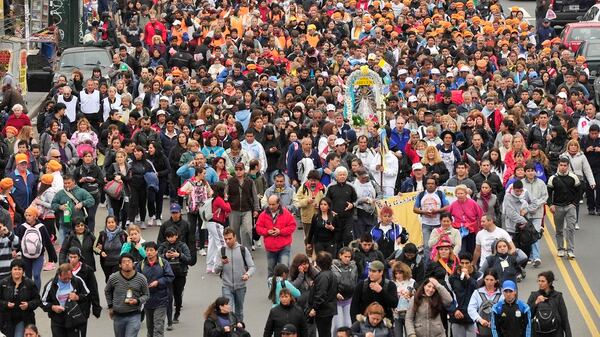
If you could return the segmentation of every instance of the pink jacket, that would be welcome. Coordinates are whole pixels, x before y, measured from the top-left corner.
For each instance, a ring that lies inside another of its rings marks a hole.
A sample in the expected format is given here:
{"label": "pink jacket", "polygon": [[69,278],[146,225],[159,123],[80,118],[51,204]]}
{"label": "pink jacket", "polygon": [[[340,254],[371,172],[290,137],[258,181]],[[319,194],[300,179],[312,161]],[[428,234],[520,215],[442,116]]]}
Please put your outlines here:
{"label": "pink jacket", "polygon": [[470,233],[477,233],[480,228],[480,220],[484,213],[475,200],[469,198],[465,201],[461,202],[457,200],[451,203],[447,211],[453,216],[453,222],[452,226],[458,229],[462,226],[464,226],[468,229]]}

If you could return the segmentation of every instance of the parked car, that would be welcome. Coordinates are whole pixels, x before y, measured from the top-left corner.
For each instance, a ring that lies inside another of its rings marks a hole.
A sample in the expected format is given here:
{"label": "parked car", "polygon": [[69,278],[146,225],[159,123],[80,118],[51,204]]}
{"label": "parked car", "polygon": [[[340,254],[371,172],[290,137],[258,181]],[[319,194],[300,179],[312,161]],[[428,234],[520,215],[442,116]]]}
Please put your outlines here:
{"label": "parked car", "polygon": [[579,47],[577,51],[576,56],[581,56],[585,57],[586,61],[587,67],[590,73],[590,80],[594,80],[600,73],[600,39],[591,39],[583,42]]}
{"label": "parked car", "polygon": [[597,2],[594,0],[547,0],[550,2],[549,7],[556,15],[556,18],[551,20],[551,26],[559,26],[563,27],[567,24],[579,21],[578,17],[586,15],[586,12]]}
{"label": "parked car", "polygon": [[55,70],[54,79],[55,81],[59,75],[65,75],[70,80],[73,69],[77,68],[82,72],[84,80],[91,77],[93,69],[97,67],[101,69],[103,75],[106,76],[112,64],[112,54],[110,49],[95,47],[74,47],[65,49],[61,54],[59,61]]}
{"label": "parked car", "polygon": [[584,41],[595,39],[600,39],[600,22],[589,22],[579,22],[567,24],[561,33],[560,37],[563,44],[575,53],[578,49],[583,42]]}
{"label": "parked car", "polygon": [[578,21],[592,21],[596,22],[600,21],[600,4],[596,4],[591,7],[588,10],[584,15],[577,18]]}

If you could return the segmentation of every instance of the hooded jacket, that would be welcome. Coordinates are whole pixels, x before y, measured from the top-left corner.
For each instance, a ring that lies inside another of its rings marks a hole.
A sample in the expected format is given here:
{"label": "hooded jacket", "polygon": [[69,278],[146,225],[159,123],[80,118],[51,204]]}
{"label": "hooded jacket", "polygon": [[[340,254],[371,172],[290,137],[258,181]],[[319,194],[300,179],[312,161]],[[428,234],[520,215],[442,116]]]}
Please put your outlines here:
{"label": "hooded jacket", "polygon": [[511,185],[507,191],[503,203],[502,208],[502,212],[504,219],[504,228],[507,232],[512,233],[517,233],[518,229],[517,228],[519,225],[527,223],[527,219],[521,215],[520,211],[525,208],[527,211],[530,204],[530,199],[529,194],[526,190],[519,196],[516,195],[513,190]]}
{"label": "hooded jacket", "polygon": [[286,306],[279,304],[271,308],[264,330],[263,337],[279,337],[283,328],[286,324],[293,324],[298,331],[297,337],[308,337],[308,332],[306,320],[303,310],[297,304],[291,304]]}
{"label": "hooded jacket", "polygon": [[374,326],[369,322],[368,317],[362,315],[358,315],[356,321],[351,325],[352,335],[358,337],[365,337],[367,333],[373,333],[374,336],[385,337],[392,337],[393,335],[392,323],[390,319],[386,318],[380,321],[378,325]]}
{"label": "hooded jacket", "polygon": [[548,190],[546,184],[542,180],[538,178],[534,178],[533,181],[528,181],[530,180],[526,178],[522,180],[525,189],[528,193],[530,199],[529,204],[527,208],[528,212],[527,217],[530,219],[540,219],[544,217],[544,205],[546,204],[548,197]]}
{"label": "hooded jacket", "polygon": [[[225,254],[228,258],[228,263],[223,265],[221,257],[217,258],[214,272],[221,275],[222,282],[224,287],[235,290],[246,288],[247,283],[242,280],[242,277],[245,273],[251,276],[255,273],[256,269],[251,253],[247,248],[238,243],[236,243],[233,249],[225,245]],[[244,258],[242,255],[241,249],[245,250]],[[243,263],[245,258],[246,265]]]}
{"label": "hooded jacket", "polygon": [[[325,188],[322,183],[318,182],[317,183],[314,191],[311,191],[310,186],[308,181],[300,187],[296,193],[294,197],[294,205],[300,209],[301,223],[306,224],[311,223],[313,217],[317,210],[315,206],[319,204],[321,199],[325,196]],[[309,204],[310,196],[314,197],[313,202]]]}
{"label": "hooded jacket", "polygon": [[59,257],[59,263],[68,263],[68,252],[71,247],[75,247],[79,248],[83,257],[81,261],[90,266],[96,272],[96,263],[94,257],[94,244],[96,240],[95,235],[85,228],[85,232],[82,235],[82,239],[80,240],[74,230],[70,231],[67,237],[63,242],[60,252]]}

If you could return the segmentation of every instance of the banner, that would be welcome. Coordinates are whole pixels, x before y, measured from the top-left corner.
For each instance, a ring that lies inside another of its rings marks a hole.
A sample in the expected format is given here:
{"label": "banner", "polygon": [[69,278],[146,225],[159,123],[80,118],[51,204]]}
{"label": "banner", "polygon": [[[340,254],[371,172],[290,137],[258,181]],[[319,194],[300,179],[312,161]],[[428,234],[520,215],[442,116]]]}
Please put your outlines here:
{"label": "banner", "polygon": [[[423,246],[423,241],[420,216],[413,212],[416,197],[421,192],[412,192],[408,193],[403,193],[399,196],[395,196],[382,199],[376,201],[378,212],[385,204],[393,209],[393,221],[406,229],[409,234],[409,242],[413,243],[418,247]],[[456,199],[454,192],[455,188],[451,187],[442,186],[437,188],[444,193],[448,202],[451,203]]]}

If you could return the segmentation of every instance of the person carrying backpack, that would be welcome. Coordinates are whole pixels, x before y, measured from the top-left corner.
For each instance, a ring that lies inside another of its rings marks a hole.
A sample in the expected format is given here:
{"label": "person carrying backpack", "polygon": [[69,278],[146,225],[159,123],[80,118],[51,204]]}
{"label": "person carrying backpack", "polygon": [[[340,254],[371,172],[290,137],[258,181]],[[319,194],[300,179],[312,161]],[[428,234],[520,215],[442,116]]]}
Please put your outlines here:
{"label": "person carrying backpack", "polygon": [[243,322],[243,305],[246,292],[247,282],[256,270],[251,254],[247,247],[240,245],[237,241],[235,231],[230,227],[224,229],[223,234],[225,245],[220,251],[221,257],[217,262],[214,271],[216,274],[220,274],[222,281],[222,292],[223,296],[228,298],[232,306],[236,316]]}
{"label": "person carrying backpack", "polygon": [[531,292],[528,300],[528,304],[531,309],[532,321],[532,336],[570,337],[572,336],[567,309],[562,293],[554,290],[553,283],[555,279],[554,275],[552,271],[546,271],[538,274],[537,282],[539,286],[539,290]]}
{"label": "person carrying backpack", "polygon": [[36,207],[32,206],[25,210],[25,216],[26,222],[20,225],[16,228],[15,233],[19,238],[20,246],[18,247],[25,264],[25,272],[26,276],[33,279],[38,289],[41,289],[41,272],[43,267],[45,250],[47,250],[50,262],[56,263],[58,258],[48,232],[45,226],[37,221],[38,215],[38,211]]}
{"label": "person carrying backpack", "polygon": [[476,290],[471,296],[468,306],[468,316],[475,322],[477,330],[477,336],[482,337],[492,337],[491,324],[491,315],[493,306],[501,300],[503,295],[499,287],[499,281],[497,273],[492,269],[488,269],[484,274],[483,279],[484,285]]}

